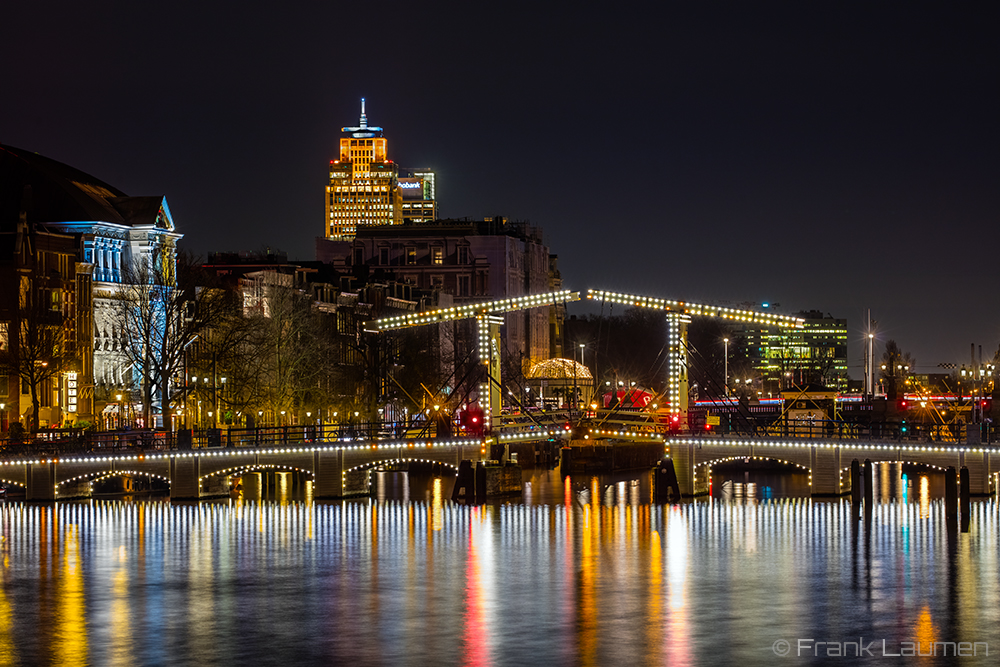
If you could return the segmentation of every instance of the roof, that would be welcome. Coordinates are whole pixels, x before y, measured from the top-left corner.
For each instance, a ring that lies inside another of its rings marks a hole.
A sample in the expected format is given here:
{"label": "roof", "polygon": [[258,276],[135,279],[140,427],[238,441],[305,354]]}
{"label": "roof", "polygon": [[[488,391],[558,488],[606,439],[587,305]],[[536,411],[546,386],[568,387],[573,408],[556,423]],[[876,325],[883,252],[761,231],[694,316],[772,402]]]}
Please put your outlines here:
{"label": "roof", "polygon": [[29,222],[48,223],[81,222],[99,221],[130,226],[154,226],[171,230],[173,226],[164,196],[130,197],[120,190],[71,166],[32,152],[0,144],[0,225],[18,220],[21,210],[27,211]]}
{"label": "roof", "polygon": [[529,369],[528,377],[534,379],[560,379],[584,381],[593,379],[591,372],[586,366],[570,359],[554,358],[537,363]]}

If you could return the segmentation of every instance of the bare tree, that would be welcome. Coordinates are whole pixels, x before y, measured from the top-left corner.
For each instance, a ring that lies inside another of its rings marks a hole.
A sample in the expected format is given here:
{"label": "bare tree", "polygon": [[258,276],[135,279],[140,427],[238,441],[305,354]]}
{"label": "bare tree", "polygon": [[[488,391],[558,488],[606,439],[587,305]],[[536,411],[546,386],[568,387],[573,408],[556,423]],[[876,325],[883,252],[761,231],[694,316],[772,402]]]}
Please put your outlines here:
{"label": "bare tree", "polygon": [[247,316],[245,329],[230,328],[227,334],[225,366],[234,379],[231,402],[245,406],[253,405],[278,413],[298,410],[314,401],[329,372],[329,328],[324,326],[324,315],[315,309],[308,296],[291,286],[274,283],[264,286],[261,307]]}
{"label": "bare tree", "polygon": [[17,320],[12,323],[16,331],[0,332],[8,341],[0,350],[0,368],[8,374],[17,376],[21,382],[28,386],[32,402],[31,431],[37,432],[39,425],[40,400],[39,389],[59,376],[71,359],[64,330],[62,314],[43,301],[32,287],[31,280],[21,280],[19,287],[19,304]]}
{"label": "bare tree", "polygon": [[915,368],[915,360],[909,352],[902,351],[894,339],[890,339],[886,343],[885,349],[882,356],[881,365],[880,376],[885,379],[896,378],[903,378],[908,370]]}
{"label": "bare tree", "polygon": [[[125,361],[138,379],[144,423],[150,425],[155,399],[159,398],[163,423],[168,424],[172,406],[184,389],[175,390],[172,380],[183,374],[186,347],[235,308],[233,294],[216,286],[199,270],[193,257],[182,252],[176,260],[164,253],[138,259],[129,266],[123,267],[123,283],[117,291],[113,318],[122,343],[120,348]],[[178,383],[178,389],[186,385]]]}

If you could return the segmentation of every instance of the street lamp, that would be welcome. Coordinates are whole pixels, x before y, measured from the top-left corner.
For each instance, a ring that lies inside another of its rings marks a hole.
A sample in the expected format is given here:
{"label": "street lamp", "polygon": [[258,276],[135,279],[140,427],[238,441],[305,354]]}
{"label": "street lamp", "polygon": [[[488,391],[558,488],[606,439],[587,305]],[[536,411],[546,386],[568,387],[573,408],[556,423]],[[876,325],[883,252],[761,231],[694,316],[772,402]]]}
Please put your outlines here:
{"label": "street lamp", "polygon": [[729,340],[727,336],[724,340],[724,395],[728,397],[728,346]]}
{"label": "street lamp", "polygon": [[869,397],[873,398],[875,393],[874,391],[873,352],[873,344],[874,334],[869,332],[868,337],[868,342],[866,371],[867,389]]}
{"label": "street lamp", "polygon": [[224,406],[225,402],[225,390],[227,377],[223,376],[220,378],[222,386],[222,392],[221,401],[217,395],[216,404],[216,411],[218,412],[220,408],[220,401]]}

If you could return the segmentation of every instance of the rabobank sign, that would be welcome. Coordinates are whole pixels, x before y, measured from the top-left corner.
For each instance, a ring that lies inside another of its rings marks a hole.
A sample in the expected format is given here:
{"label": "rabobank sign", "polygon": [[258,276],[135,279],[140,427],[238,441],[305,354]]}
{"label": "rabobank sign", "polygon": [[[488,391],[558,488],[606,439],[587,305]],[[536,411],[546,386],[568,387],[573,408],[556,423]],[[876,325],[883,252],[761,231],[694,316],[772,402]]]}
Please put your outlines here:
{"label": "rabobank sign", "polygon": [[423,184],[421,179],[413,178],[402,178],[397,181],[398,187],[404,199],[411,200],[418,200],[423,198]]}

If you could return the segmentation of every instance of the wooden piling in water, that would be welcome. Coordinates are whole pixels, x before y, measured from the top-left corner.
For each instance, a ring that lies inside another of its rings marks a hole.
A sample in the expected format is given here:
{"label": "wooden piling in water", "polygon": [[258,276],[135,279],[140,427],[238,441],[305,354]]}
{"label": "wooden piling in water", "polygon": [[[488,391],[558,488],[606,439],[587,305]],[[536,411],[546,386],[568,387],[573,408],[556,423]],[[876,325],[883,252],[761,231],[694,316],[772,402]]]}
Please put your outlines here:
{"label": "wooden piling in water", "polygon": [[950,521],[957,519],[958,509],[958,494],[956,468],[953,466],[949,466],[946,471],[945,486],[945,500],[946,518]]}

